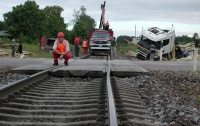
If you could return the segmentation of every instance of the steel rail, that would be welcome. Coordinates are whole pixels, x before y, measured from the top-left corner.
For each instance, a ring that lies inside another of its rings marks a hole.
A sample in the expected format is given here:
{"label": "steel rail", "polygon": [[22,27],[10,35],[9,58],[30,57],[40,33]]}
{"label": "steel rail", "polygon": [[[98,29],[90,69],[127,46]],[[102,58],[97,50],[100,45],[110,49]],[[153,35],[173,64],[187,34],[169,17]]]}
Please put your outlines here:
{"label": "steel rail", "polygon": [[57,67],[52,67],[48,69],[37,73],[30,76],[31,77],[21,79],[21,80],[16,81],[4,86],[0,89],[0,100],[8,98],[8,94],[9,95],[13,94],[13,92],[17,92],[21,89],[22,89],[29,84],[38,80],[38,79],[43,78],[48,75],[49,72],[54,69],[61,67],[62,66],[55,66]]}
{"label": "steel rail", "polygon": [[[24,88],[24,87],[29,85],[30,83],[35,82],[35,81],[41,79],[39,78],[44,78],[44,77],[49,75],[51,72],[51,71],[60,67],[61,67],[65,66],[63,65],[59,66],[54,66],[50,68],[37,73],[30,76],[31,77],[21,79],[17,81],[13,82],[11,82],[11,83],[4,86],[0,88],[0,101],[5,99],[8,98],[8,95],[12,95],[14,91],[15,92],[19,92],[19,90]],[[91,55],[89,54],[87,54],[81,57],[79,58],[82,59],[87,58]],[[69,64],[78,60],[75,60],[77,59],[73,60],[70,62],[69,63]]]}
{"label": "steel rail", "polygon": [[108,59],[107,74],[107,89],[108,99],[109,115],[109,126],[118,126],[117,115],[115,105],[113,93],[111,85],[110,76],[111,64],[110,60],[110,56],[108,54]]}

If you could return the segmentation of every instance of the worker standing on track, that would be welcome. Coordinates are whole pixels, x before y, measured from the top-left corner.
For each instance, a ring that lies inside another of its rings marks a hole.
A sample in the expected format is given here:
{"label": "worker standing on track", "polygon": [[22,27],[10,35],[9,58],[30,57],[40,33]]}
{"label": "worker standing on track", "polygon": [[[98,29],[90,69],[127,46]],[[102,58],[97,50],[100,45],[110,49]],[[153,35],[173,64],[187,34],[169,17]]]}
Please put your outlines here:
{"label": "worker standing on track", "polygon": [[109,29],[109,22],[107,20],[105,29],[108,31]]}
{"label": "worker standing on track", "polygon": [[65,59],[64,64],[67,65],[68,65],[68,61],[70,57],[70,52],[69,43],[68,41],[64,39],[64,33],[60,32],[57,34],[57,40],[54,42],[52,55],[53,55],[54,60],[54,64],[52,65],[58,65],[58,57],[60,60]]}
{"label": "worker standing on track", "polygon": [[75,47],[75,56],[78,57],[79,55],[80,46],[79,48],[80,40],[78,36],[76,36],[74,41]]}
{"label": "worker standing on track", "polygon": [[83,49],[83,53],[86,53],[87,51],[87,40],[85,38],[82,44]]}

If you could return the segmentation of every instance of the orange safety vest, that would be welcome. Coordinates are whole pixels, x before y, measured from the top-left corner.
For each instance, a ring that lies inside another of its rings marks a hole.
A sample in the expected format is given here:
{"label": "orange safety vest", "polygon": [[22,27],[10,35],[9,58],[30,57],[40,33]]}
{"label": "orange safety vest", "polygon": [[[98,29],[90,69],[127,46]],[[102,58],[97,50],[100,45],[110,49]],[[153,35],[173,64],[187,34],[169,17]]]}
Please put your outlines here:
{"label": "orange safety vest", "polygon": [[62,53],[66,52],[66,44],[68,44],[68,42],[64,40],[61,44],[58,40],[57,43],[57,48],[56,49],[60,52]]}
{"label": "orange safety vest", "polygon": [[109,22],[106,22],[106,26],[109,26]]}
{"label": "orange safety vest", "polygon": [[83,41],[82,45],[83,47],[87,47],[87,41]]}

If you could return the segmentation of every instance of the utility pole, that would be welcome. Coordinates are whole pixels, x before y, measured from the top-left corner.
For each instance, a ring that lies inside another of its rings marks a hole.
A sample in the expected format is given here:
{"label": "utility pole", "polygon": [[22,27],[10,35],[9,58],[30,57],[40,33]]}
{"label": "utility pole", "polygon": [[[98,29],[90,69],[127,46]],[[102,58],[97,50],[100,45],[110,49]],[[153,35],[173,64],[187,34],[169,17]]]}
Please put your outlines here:
{"label": "utility pole", "polygon": [[135,26],[135,39],[136,37],[136,24]]}
{"label": "utility pole", "polygon": [[195,72],[197,69],[197,64],[198,50],[198,41],[199,37],[197,36],[196,35],[195,42],[194,55],[193,59],[194,57],[193,62],[193,71]]}

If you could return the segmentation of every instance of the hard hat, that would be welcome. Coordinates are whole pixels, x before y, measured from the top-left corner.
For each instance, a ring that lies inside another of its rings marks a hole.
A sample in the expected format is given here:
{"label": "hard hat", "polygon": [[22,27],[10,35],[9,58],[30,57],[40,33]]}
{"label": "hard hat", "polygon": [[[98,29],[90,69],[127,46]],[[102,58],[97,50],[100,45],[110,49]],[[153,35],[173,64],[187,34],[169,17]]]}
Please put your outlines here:
{"label": "hard hat", "polygon": [[57,35],[57,37],[64,37],[64,33],[63,32],[59,32]]}

